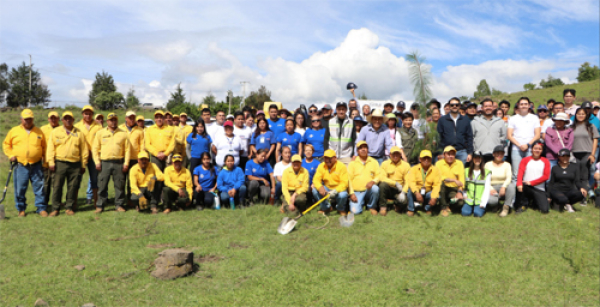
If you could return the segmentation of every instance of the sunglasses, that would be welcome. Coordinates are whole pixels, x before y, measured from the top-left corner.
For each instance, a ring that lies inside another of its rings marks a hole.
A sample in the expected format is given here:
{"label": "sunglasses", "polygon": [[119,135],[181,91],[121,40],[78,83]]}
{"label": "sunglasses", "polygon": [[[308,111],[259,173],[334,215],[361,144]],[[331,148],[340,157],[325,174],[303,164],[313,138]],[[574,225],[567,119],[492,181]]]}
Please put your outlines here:
{"label": "sunglasses", "polygon": [[456,107],[460,105],[457,103],[452,103],[448,105],[451,107]]}
{"label": "sunglasses", "polygon": [[548,110],[545,110],[541,109],[543,110],[538,110],[538,113],[543,112],[548,112]]}
{"label": "sunglasses", "polygon": [[320,122],[320,119],[315,119],[317,120],[312,120],[313,124],[315,122]]}
{"label": "sunglasses", "polygon": [[312,113],[317,112],[317,109],[311,109],[310,108],[309,113]]}

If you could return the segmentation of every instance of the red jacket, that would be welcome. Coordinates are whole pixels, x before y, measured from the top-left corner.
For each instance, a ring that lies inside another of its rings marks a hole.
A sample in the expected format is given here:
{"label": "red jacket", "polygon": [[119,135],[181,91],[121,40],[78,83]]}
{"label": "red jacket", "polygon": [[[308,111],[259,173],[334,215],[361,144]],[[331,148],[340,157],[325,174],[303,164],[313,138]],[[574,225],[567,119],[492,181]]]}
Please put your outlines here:
{"label": "red jacket", "polygon": [[[540,157],[539,161],[540,159],[544,164],[544,168],[542,176],[536,179],[530,181],[531,186],[535,186],[543,183],[548,180],[550,175],[551,169],[549,161],[544,157]],[[520,163],[518,172],[517,181],[517,186],[523,186],[523,179],[526,169],[528,163],[533,160],[535,161],[532,156],[528,156],[530,157],[523,158]]]}

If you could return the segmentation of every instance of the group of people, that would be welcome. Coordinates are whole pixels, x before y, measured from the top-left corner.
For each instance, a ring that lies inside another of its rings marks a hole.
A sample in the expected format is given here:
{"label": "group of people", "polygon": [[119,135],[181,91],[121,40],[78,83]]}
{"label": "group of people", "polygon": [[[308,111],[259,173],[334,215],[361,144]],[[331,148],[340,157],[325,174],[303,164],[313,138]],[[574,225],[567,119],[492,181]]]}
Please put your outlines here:
{"label": "group of people", "polygon": [[[157,214],[161,203],[163,213],[189,208],[241,208],[260,203],[280,204],[281,213],[302,211],[321,199],[319,213],[358,214],[366,210],[375,215],[386,215],[391,210],[413,216],[417,211],[448,216],[454,213],[479,217],[490,211],[499,211],[502,218],[512,210],[518,214],[533,206],[546,214],[550,208],[574,212],[574,204],[585,205],[587,198],[595,196],[593,188],[600,176],[594,164],[598,156],[597,140],[600,136],[600,120],[594,115],[600,108],[600,104],[585,102],[579,107],[575,105],[575,90],[568,89],[563,92],[564,103],[552,100],[538,107],[538,116],[533,111],[533,104],[526,96],[517,100],[512,117],[507,114],[511,104],[507,101],[496,102],[486,98],[478,105],[452,98],[443,106],[435,98],[424,107],[414,103],[406,113],[406,103],[385,104],[382,110],[371,110],[368,104],[360,107],[356,99],[337,103],[334,108],[327,104],[320,109],[313,105],[296,109],[293,113],[267,102],[266,113],[246,107],[230,115],[220,111],[213,115],[209,108],[204,108],[193,126],[187,125],[187,113],[175,114],[159,110],[154,113],[154,125],[144,128],[144,118],[129,110],[122,125],[115,113],[108,114],[104,128],[104,117],[96,116],[92,105],[82,108],[82,120],[76,124],[72,111],[48,113],[48,124],[40,128],[34,125],[33,112],[27,108],[21,112],[21,124],[9,130],[3,145],[4,154],[17,166],[14,172],[15,203],[20,216],[25,216],[26,204],[25,194],[30,181],[34,192],[36,211],[41,216],[57,216],[64,205],[66,215],[73,215],[77,209],[77,197],[84,172],[89,172],[87,199],[100,215],[107,205],[109,180],[113,180],[115,211],[124,212],[127,206]],[[61,202],[66,181],[66,203]]]}

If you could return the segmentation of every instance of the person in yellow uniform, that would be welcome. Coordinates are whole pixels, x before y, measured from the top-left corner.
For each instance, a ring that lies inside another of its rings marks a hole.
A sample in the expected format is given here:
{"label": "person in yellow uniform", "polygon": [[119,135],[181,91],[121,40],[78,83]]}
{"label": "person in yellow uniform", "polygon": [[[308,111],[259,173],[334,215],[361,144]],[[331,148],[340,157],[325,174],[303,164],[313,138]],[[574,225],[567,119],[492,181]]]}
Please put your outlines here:
{"label": "person in yellow uniform", "polygon": [[354,214],[360,214],[364,205],[374,215],[378,214],[377,205],[378,207],[379,191],[378,183],[379,181],[379,165],[378,161],[368,155],[368,145],[366,141],[360,141],[356,143],[357,153],[357,157],[349,163],[348,167],[349,187],[350,209]]}
{"label": "person in yellow uniform", "polygon": [[162,172],[165,169],[168,156],[174,151],[175,145],[175,135],[173,127],[166,124],[164,112],[158,109],[154,114],[155,125],[146,128],[144,140],[145,148],[149,153],[151,162],[157,165]]}
{"label": "person in yellow uniform", "polygon": [[141,129],[145,131],[145,120],[144,116],[140,115],[139,114],[136,118],[136,122],[137,126],[141,128]]}
{"label": "person in yellow uniform", "polygon": [[102,127],[104,127],[104,121],[105,123],[104,116],[100,113],[99,113],[95,115],[94,119],[96,122],[96,123]]}
{"label": "person in yellow uniform", "polygon": [[187,119],[188,117],[186,113],[181,113],[179,116],[179,123],[176,129],[177,133],[176,142],[176,148],[175,152],[181,155],[183,159],[182,165],[187,169],[189,165],[189,161],[187,153],[187,142],[186,140],[188,135],[193,132],[193,127],[187,124]]}
{"label": "person in yellow uniform", "polygon": [[118,127],[118,117],[114,112],[107,115],[107,127],[102,129],[96,133],[92,150],[96,168],[100,173],[98,177],[99,197],[97,204],[95,213],[98,214],[102,212],[106,203],[108,202],[108,184],[111,176],[113,180],[115,193],[115,206],[117,212],[126,212],[123,206],[125,202],[125,185],[126,175],[129,169],[131,146],[128,140],[128,133]]}
{"label": "person in yellow uniform", "polygon": [[[83,119],[74,126],[79,129],[84,136],[87,144],[87,148],[89,151],[88,156],[91,157],[92,144],[96,133],[103,128],[94,119],[94,110],[92,106],[86,104],[82,110]],[[93,200],[94,207],[96,206],[98,195],[98,174],[94,160],[95,159],[89,158],[87,167],[89,174],[89,179],[86,192],[87,204],[91,204]],[[81,177],[76,188],[79,190],[82,179]]]}
{"label": "person in yellow uniform", "polygon": [[[396,212],[400,213],[406,208],[407,202],[406,192],[403,191],[403,188],[406,184],[406,177],[410,169],[410,164],[402,159],[402,150],[397,146],[395,146],[390,149],[390,159],[383,162],[380,168],[379,175],[380,180],[379,185],[379,198],[380,214],[385,216],[388,210],[388,206],[392,205]],[[394,206],[395,201],[396,205]]]}
{"label": "person in yellow uniform", "polygon": [[449,216],[452,211],[461,211],[463,204],[463,196],[462,192],[465,186],[464,165],[461,160],[456,160],[456,149],[452,146],[445,146],[443,154],[443,160],[440,160],[434,165],[441,171],[442,181],[439,200],[441,207],[441,215],[445,217]]}
{"label": "person in yellow uniform", "polygon": [[21,112],[21,124],[11,129],[8,133],[3,143],[3,149],[4,153],[12,163],[18,163],[13,174],[13,181],[15,202],[19,217],[24,217],[26,208],[26,193],[30,180],[35,197],[36,212],[43,217],[48,216],[46,203],[44,201],[43,186],[44,180],[42,168],[42,161],[45,156],[46,146],[46,140],[41,129],[34,125],[34,114],[30,109],[26,109]]}
{"label": "person in yellow uniform", "polygon": [[313,184],[314,188],[312,190],[313,200],[317,201],[329,194],[330,195],[330,199],[323,201],[320,206],[319,214],[324,214],[333,211],[333,209],[330,204],[330,200],[335,200],[338,213],[343,216],[347,215],[348,189],[348,174],[346,166],[337,160],[336,154],[334,150],[329,149],[324,152],[324,162],[319,165],[313,179]]}
{"label": "person in yellow uniform", "polygon": [[89,150],[87,147],[87,141],[84,133],[73,125],[74,119],[72,112],[66,110],[62,115],[63,126],[53,130],[50,136],[50,142],[48,143],[46,155],[50,171],[55,173],[53,188],[52,209],[50,216],[58,216],[63,187],[66,180],[67,184],[66,201],[66,215],[74,215],[73,211],[77,198],[79,183],[81,175],[85,173],[85,169],[88,164]]}
{"label": "person in yellow uniform", "polygon": [[302,167],[302,158],[298,155],[294,155],[291,159],[292,166],[284,170],[282,178],[282,193],[284,197],[282,204],[281,212],[295,212],[297,210],[301,212],[307,209],[307,193],[309,189],[309,172]]}
{"label": "person in yellow uniform", "polygon": [[423,205],[427,215],[431,215],[431,208],[437,204],[439,196],[441,184],[441,173],[438,168],[432,165],[432,153],[428,150],[422,150],[419,155],[420,164],[413,166],[410,170],[406,177],[406,184],[403,191],[407,192],[408,202],[408,207],[407,216],[414,216],[414,212]]}
{"label": "person in yellow uniform", "polygon": [[[42,166],[43,167],[44,183],[43,189],[44,199],[44,203],[48,208],[50,201],[50,197],[55,176],[55,172],[50,172],[48,168],[49,165],[46,158]],[[46,144],[49,144],[49,140],[51,133],[55,128],[59,126],[59,122],[60,120],[59,115],[56,111],[52,111],[48,113],[48,123],[40,128],[43,132]]]}
{"label": "person in yellow uniform", "polygon": [[129,180],[131,183],[132,201],[139,210],[142,211],[146,210],[149,203],[152,214],[157,214],[157,207],[160,196],[160,190],[156,190],[155,186],[157,181],[164,182],[164,175],[156,165],[150,162],[148,153],[142,150],[138,155],[138,163],[131,168],[129,174]]}
{"label": "person in yellow uniform", "polygon": [[119,128],[127,133],[129,142],[131,146],[130,158],[129,165],[129,171],[125,174],[127,182],[126,191],[126,198],[129,206],[133,206],[133,203],[131,201],[131,190],[129,178],[128,174],[131,169],[134,165],[138,163],[138,154],[144,150],[144,130],[137,126],[136,119],[136,113],[133,111],[128,111],[126,114],[125,123],[119,126]]}
{"label": "person in yellow uniform", "polygon": [[181,211],[181,206],[188,207],[191,203],[191,198],[193,194],[193,189],[191,173],[187,169],[182,166],[182,156],[178,154],[173,156],[173,165],[166,168],[164,174],[165,178],[164,182],[165,186],[163,189],[163,199],[165,206],[164,214],[168,214],[171,210],[172,205],[174,202]]}

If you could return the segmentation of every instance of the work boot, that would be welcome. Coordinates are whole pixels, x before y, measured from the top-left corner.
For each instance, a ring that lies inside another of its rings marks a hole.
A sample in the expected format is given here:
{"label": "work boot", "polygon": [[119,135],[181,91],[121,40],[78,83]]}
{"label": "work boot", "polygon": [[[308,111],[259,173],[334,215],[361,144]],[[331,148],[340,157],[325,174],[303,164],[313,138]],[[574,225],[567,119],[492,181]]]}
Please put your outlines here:
{"label": "work boot", "polygon": [[506,217],[508,215],[510,208],[508,205],[503,205],[503,207],[502,211],[499,216],[502,217]]}
{"label": "work boot", "polygon": [[523,206],[519,207],[516,211],[515,209],[515,214],[518,215],[526,211],[528,209],[526,208],[528,207]]}
{"label": "work boot", "polygon": [[126,212],[126,208],[125,210],[122,206],[118,206],[120,207],[117,207],[116,211],[119,212]]}
{"label": "work boot", "polygon": [[386,216],[387,214],[387,209],[386,207],[382,207],[380,210],[379,214],[382,216]]}
{"label": "work boot", "polygon": [[413,211],[407,211],[407,216],[412,217],[414,216],[415,212]]}
{"label": "work boot", "polygon": [[67,215],[72,216],[76,213],[72,210],[71,209],[67,209],[65,212]]}
{"label": "work boot", "polygon": [[375,209],[370,209],[370,213],[374,216],[378,215],[378,211]]}
{"label": "work boot", "polygon": [[48,217],[48,215],[47,211],[43,210],[44,211],[40,211],[38,214],[42,217]]}
{"label": "work boot", "polygon": [[442,216],[446,217],[450,215],[451,212],[449,208],[447,207],[446,207],[442,209],[441,212]]}
{"label": "work boot", "polygon": [[58,216],[59,214],[59,210],[54,210],[56,211],[52,211],[49,216],[52,217]]}
{"label": "work boot", "polygon": [[347,216],[347,212],[345,211],[338,211],[339,215],[342,216]]}
{"label": "work boot", "polygon": [[26,216],[25,211],[19,211],[18,216],[19,217],[25,217]]}
{"label": "work boot", "polygon": [[151,208],[151,213],[152,215],[156,215],[158,212],[157,208]]}
{"label": "work boot", "polygon": [[95,214],[99,214],[103,212],[103,209],[101,208],[96,208],[95,213]]}
{"label": "work boot", "polygon": [[163,213],[164,214],[168,214],[172,211],[168,208],[164,210]]}
{"label": "work boot", "polygon": [[324,210],[319,210],[318,212],[319,214],[323,214],[324,215],[329,213],[333,211],[333,207],[331,207],[327,209],[323,211]]}
{"label": "work boot", "polygon": [[425,212],[427,213],[426,214],[430,216],[432,215],[432,211],[430,210]]}

